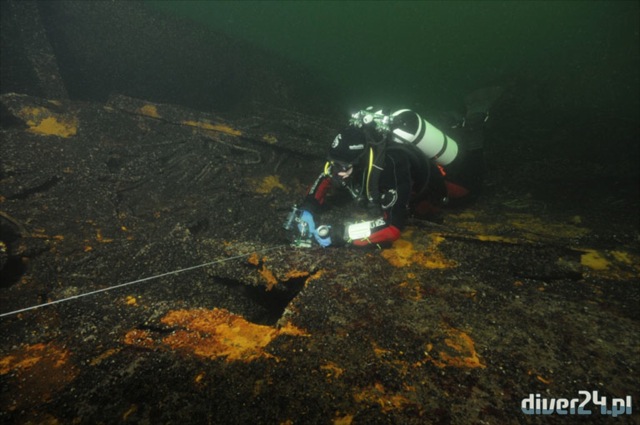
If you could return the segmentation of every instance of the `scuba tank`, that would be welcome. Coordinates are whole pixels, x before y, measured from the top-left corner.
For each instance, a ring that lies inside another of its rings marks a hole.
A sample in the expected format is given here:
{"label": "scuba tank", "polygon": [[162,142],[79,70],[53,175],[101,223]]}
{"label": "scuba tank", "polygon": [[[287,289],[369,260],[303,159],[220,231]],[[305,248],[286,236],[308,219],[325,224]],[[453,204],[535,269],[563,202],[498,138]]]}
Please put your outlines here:
{"label": "scuba tank", "polygon": [[457,142],[418,115],[417,113],[407,109],[402,109],[391,114],[393,141],[400,143],[412,144],[430,159],[443,166],[448,165],[454,161],[458,154],[458,146]]}
{"label": "scuba tank", "polygon": [[425,120],[417,113],[408,109],[399,110],[388,115],[381,111],[373,112],[371,107],[351,115],[350,124],[360,128],[374,126],[375,130],[382,134],[388,134],[393,142],[412,145],[418,148],[429,160],[433,160],[440,165],[446,166],[453,162],[458,154],[458,143],[446,134]]}
{"label": "scuba tank", "polygon": [[[378,183],[387,146],[391,146],[390,141],[412,147],[421,153],[428,161],[434,161],[439,165],[445,166],[451,164],[458,155],[458,143],[450,137],[425,120],[415,112],[408,109],[399,110],[390,114],[385,114],[382,110],[374,112],[371,106],[352,115],[349,124],[362,129],[368,134],[373,132],[377,133],[378,137],[366,136],[370,142],[369,165],[366,183],[367,198],[371,204],[377,204],[380,199]],[[374,143],[370,143],[374,139],[378,139]]]}

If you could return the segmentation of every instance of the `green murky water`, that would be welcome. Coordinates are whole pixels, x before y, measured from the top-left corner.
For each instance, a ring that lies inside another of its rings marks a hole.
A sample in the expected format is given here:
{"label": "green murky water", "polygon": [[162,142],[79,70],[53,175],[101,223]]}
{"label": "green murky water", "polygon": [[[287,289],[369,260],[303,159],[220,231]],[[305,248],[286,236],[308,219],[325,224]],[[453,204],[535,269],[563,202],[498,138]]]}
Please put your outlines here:
{"label": "green murky water", "polygon": [[564,92],[547,95],[566,98],[572,106],[611,111],[633,117],[638,116],[638,2],[628,1],[485,1],[427,2],[407,1],[325,1],[309,2],[275,1],[210,2],[198,1],[149,1],[152,5],[168,13],[185,17],[227,34],[248,40],[305,65],[342,88],[351,102],[399,104],[415,107],[452,106],[473,89],[520,76],[546,80],[552,85],[564,87]]}

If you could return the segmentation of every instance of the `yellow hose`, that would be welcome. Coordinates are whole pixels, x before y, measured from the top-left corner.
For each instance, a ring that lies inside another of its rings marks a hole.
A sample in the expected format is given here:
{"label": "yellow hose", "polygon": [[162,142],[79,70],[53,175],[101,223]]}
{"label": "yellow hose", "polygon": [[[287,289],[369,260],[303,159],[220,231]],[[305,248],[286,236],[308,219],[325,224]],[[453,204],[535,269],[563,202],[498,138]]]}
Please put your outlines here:
{"label": "yellow hose", "polygon": [[371,199],[369,190],[370,182],[370,177],[373,166],[373,161],[374,157],[373,148],[370,148],[370,152],[369,165],[367,175],[366,189],[367,193],[367,199]]}

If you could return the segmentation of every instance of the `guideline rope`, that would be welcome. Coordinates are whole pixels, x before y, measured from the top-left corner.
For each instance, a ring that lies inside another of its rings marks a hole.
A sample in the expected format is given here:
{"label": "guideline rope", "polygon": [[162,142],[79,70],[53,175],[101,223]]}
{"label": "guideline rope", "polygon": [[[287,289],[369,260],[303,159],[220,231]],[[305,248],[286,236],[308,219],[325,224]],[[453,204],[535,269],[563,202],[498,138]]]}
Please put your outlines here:
{"label": "guideline rope", "polygon": [[0,313],[0,318],[10,316],[24,312],[61,303],[104,292],[111,290],[165,277],[205,267],[216,264],[247,257],[256,253],[261,253],[280,248],[284,245],[267,248],[257,251],[253,251],[249,253],[212,261],[205,263],[156,275],[143,278],[128,282],[123,283],[68,297],[16,310],[3,313]]}

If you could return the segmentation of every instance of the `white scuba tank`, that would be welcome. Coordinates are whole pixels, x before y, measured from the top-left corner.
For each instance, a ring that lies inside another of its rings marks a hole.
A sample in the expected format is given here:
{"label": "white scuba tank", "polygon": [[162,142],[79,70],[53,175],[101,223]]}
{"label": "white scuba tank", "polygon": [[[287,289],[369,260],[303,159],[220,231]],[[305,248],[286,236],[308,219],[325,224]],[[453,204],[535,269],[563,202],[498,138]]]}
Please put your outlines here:
{"label": "white scuba tank", "polygon": [[458,145],[456,141],[425,120],[417,113],[408,109],[402,109],[391,114],[393,141],[400,143],[411,144],[415,146],[430,159],[443,166],[448,165],[455,160],[458,154]]}

